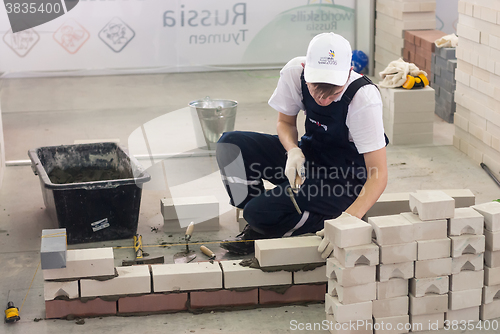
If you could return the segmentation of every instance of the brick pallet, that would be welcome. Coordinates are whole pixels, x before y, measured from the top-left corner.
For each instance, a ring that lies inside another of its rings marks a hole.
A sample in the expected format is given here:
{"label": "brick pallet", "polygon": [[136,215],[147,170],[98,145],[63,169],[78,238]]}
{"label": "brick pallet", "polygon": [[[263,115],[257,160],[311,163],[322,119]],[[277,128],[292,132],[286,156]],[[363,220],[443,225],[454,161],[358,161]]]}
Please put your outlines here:
{"label": "brick pallet", "polygon": [[380,79],[378,73],[385,69],[390,62],[398,59],[403,56],[404,40],[404,30],[434,29],[436,24],[435,17],[436,0],[376,0],[376,23],[375,46],[375,76]]}
{"label": "brick pallet", "polygon": [[455,54],[455,48],[436,48],[434,53],[432,55],[432,62],[431,66],[432,74],[430,77],[431,85],[435,90],[436,96],[436,108],[435,113],[444,120],[452,124],[454,120],[454,114],[456,110],[456,103],[454,99],[456,85],[455,76],[455,72],[457,65],[457,60]]}
{"label": "brick pallet", "polygon": [[500,10],[500,3],[496,1],[483,1],[479,4],[475,1],[459,1],[459,21],[457,26],[458,44],[456,51],[457,61],[457,68],[455,74],[457,88],[455,92],[456,111],[454,118],[455,128],[454,145],[477,163],[484,163],[500,178],[500,68],[498,60],[500,59],[500,24],[498,17]]}

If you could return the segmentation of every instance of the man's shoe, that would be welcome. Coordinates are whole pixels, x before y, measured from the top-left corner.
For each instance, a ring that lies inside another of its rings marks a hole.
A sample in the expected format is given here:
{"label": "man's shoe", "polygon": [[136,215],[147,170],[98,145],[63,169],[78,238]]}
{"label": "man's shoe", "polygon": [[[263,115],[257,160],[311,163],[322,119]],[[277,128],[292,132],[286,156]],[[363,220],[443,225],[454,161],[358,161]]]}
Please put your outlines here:
{"label": "man's shoe", "polygon": [[[245,255],[249,254],[254,253],[255,249],[253,240],[265,239],[270,238],[255,231],[247,224],[241,233],[237,235],[235,239],[231,240],[225,240],[220,243],[220,247],[227,250],[232,253],[239,255]],[[250,241],[244,241],[248,239]]]}

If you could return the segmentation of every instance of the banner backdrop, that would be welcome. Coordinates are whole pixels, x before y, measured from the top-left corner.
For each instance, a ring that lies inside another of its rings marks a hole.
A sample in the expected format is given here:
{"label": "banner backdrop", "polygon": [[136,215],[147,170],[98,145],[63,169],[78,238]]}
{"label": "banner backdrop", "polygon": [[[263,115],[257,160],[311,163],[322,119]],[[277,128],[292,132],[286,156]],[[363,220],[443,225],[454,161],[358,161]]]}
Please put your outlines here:
{"label": "banner backdrop", "polygon": [[80,0],[77,6],[66,14],[40,26],[13,34],[10,28],[5,6],[0,6],[0,72],[19,72],[130,69],[158,69],[164,71],[184,71],[194,68],[214,66],[229,66],[281,64],[296,56],[305,55],[308,43],[313,36],[322,32],[332,31],[344,35],[355,47],[355,0],[193,0]]}

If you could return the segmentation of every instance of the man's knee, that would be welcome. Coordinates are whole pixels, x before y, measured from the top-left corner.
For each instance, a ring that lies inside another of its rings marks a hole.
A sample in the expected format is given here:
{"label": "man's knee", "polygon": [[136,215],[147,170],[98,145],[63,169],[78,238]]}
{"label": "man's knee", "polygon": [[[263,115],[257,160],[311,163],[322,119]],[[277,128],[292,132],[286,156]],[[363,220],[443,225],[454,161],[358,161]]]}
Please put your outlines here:
{"label": "man's knee", "polygon": [[217,144],[216,153],[216,158],[218,162],[219,166],[224,167],[228,164],[235,160],[241,152],[240,144],[241,140],[240,141],[241,134],[237,132],[225,132],[219,140]]}

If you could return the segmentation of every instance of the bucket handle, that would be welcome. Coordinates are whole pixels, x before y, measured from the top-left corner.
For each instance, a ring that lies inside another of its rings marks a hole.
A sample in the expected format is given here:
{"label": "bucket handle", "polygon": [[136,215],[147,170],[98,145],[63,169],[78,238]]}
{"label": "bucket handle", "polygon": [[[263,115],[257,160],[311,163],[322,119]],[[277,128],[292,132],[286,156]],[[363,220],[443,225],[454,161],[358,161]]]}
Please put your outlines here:
{"label": "bucket handle", "polygon": [[38,176],[38,172],[36,167],[38,164],[37,162],[36,164],[32,164],[31,166],[32,172],[33,170],[34,175]]}

